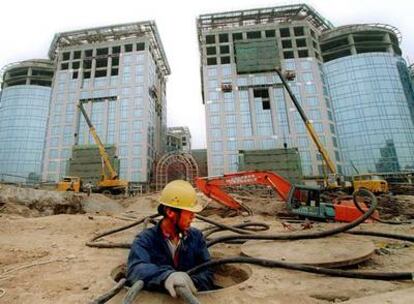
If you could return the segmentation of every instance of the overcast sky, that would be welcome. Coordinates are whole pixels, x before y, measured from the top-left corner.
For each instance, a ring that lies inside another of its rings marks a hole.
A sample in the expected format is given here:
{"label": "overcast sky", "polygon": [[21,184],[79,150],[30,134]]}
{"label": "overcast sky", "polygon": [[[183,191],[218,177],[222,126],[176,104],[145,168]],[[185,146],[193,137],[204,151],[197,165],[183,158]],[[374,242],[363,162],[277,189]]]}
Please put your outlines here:
{"label": "overcast sky", "polygon": [[190,1],[154,0],[136,0],[98,1],[94,0],[48,1],[41,0],[33,1],[10,0],[0,3],[0,35],[1,39],[0,68],[10,63],[35,58],[46,58],[49,46],[55,33],[99,26],[148,20],[155,20],[159,31],[172,72],[167,83],[168,126],[188,126],[192,134],[194,148],[202,148],[206,146],[204,108],[202,104],[199,68],[199,56],[195,20],[199,14],[284,5],[303,2],[311,5],[323,16],[337,26],[355,23],[385,23],[397,27],[402,34],[402,49],[404,58],[408,58],[414,63],[414,24],[413,20],[414,2],[407,0],[382,1],[378,0],[326,0],[294,1],[228,0],[194,0]]}

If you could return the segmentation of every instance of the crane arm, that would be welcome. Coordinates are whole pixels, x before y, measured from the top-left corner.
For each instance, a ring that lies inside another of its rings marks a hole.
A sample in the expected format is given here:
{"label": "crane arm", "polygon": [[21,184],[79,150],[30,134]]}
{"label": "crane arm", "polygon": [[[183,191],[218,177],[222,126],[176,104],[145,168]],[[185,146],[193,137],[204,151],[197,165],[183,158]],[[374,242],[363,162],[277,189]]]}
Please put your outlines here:
{"label": "crane arm", "polygon": [[[89,130],[94,139],[96,144],[97,144],[100,155],[102,157],[104,164],[105,168],[107,168],[110,174],[110,178],[108,179],[116,179],[118,178],[118,174],[116,172],[113,168],[111,163],[110,162],[108,154],[107,154],[103,144],[100,139],[96,131],[85,110],[83,106],[82,102],[79,102],[78,106],[82,114],[86,121],[89,128]],[[103,173],[105,176],[105,169],[104,171],[103,169]],[[106,175],[105,177],[107,180]]]}
{"label": "crane arm", "polygon": [[289,195],[292,185],[289,181],[278,175],[273,172],[263,171],[247,171],[243,172],[238,172],[216,177],[212,177],[196,178],[195,182],[198,189],[204,193],[207,196],[224,205],[233,209],[239,209],[243,208],[241,204],[224,190],[223,187],[250,185],[260,185],[271,186],[279,195],[284,201],[288,200]]}
{"label": "crane arm", "polygon": [[314,128],[312,122],[308,118],[301,106],[294,95],[285,79],[280,70],[277,69],[276,71],[278,74],[291,99],[305,124],[305,126],[313,141],[317,147],[318,150],[325,162],[331,174],[336,174],[336,168],[327,151],[322,144]]}

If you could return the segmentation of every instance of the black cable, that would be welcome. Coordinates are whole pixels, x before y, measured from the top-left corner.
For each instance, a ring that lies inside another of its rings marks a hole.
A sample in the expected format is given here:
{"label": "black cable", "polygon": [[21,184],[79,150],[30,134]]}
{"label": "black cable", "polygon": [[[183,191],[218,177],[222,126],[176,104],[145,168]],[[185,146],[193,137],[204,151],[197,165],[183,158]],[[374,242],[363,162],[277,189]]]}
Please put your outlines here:
{"label": "black cable", "polygon": [[97,241],[101,238],[118,232],[123,231],[143,223],[148,220],[150,220],[154,219],[160,215],[158,213],[143,218],[124,226],[109,230],[99,234],[88,241],[86,242],[86,246],[90,247],[103,248],[130,248],[132,244],[130,243],[97,243]]}
{"label": "black cable", "polygon": [[354,231],[348,231],[345,233],[356,235],[362,235],[378,237],[388,238],[406,241],[413,242],[414,242],[414,236],[410,235],[404,235],[400,234],[388,233],[373,231],[356,230]]}
{"label": "black cable", "polygon": [[326,275],[340,277],[373,280],[414,280],[414,273],[410,272],[396,272],[392,273],[384,272],[362,272],[339,270],[301,264],[292,263],[249,257],[234,257],[232,258],[226,258],[210,261],[197,266],[188,271],[188,275],[192,275],[205,268],[225,264],[233,264],[237,263],[252,264],[266,267],[277,268],[281,268]]}
{"label": "black cable", "polygon": [[[256,222],[248,222],[250,223],[245,223],[234,225],[231,227],[241,228],[248,231],[252,231],[256,232],[261,231],[265,231],[270,229],[270,226],[264,223]],[[220,227],[214,226],[202,230],[204,238],[206,238],[211,235],[220,231],[223,231],[227,229],[225,229]]]}
{"label": "black cable", "polygon": [[321,231],[308,233],[286,234],[263,235],[259,234],[227,236],[222,236],[207,242],[207,246],[209,247],[215,244],[232,240],[290,240],[309,239],[320,238],[330,236],[347,231],[357,226],[362,223],[372,215],[376,208],[378,203],[376,198],[369,190],[361,189],[355,192],[353,197],[355,202],[357,195],[364,194],[370,197],[372,202],[370,208],[357,219],[350,223],[330,230]]}

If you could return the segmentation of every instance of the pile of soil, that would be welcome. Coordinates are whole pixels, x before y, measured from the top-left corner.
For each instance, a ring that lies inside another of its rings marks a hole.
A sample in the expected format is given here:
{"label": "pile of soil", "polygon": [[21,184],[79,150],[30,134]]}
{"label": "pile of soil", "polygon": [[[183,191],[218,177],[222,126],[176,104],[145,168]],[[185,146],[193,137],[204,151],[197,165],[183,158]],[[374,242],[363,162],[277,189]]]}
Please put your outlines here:
{"label": "pile of soil", "polygon": [[34,217],[61,214],[73,214],[84,213],[82,205],[82,195],[70,192],[59,192],[55,191],[39,190],[28,188],[23,188],[7,185],[0,185],[0,207],[2,213],[6,213],[17,214],[26,217]]}
{"label": "pile of soil", "polygon": [[378,209],[382,218],[385,219],[392,219],[399,218],[397,219],[407,220],[414,219],[414,196],[410,195],[397,195],[393,196],[383,196],[379,198],[378,203]]}

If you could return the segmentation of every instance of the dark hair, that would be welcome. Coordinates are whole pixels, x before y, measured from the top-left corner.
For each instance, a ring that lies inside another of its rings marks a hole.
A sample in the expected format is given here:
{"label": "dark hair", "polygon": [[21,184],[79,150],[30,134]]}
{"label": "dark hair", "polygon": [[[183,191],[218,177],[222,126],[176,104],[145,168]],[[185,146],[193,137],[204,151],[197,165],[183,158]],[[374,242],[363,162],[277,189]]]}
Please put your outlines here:
{"label": "dark hair", "polygon": [[166,208],[168,208],[174,211],[179,213],[180,211],[181,213],[181,209],[168,206],[162,205],[164,204],[159,204],[157,208],[158,214],[164,216],[166,215]]}
{"label": "dark hair", "polygon": [[159,204],[157,210],[159,215],[165,216],[165,206],[161,204]]}

